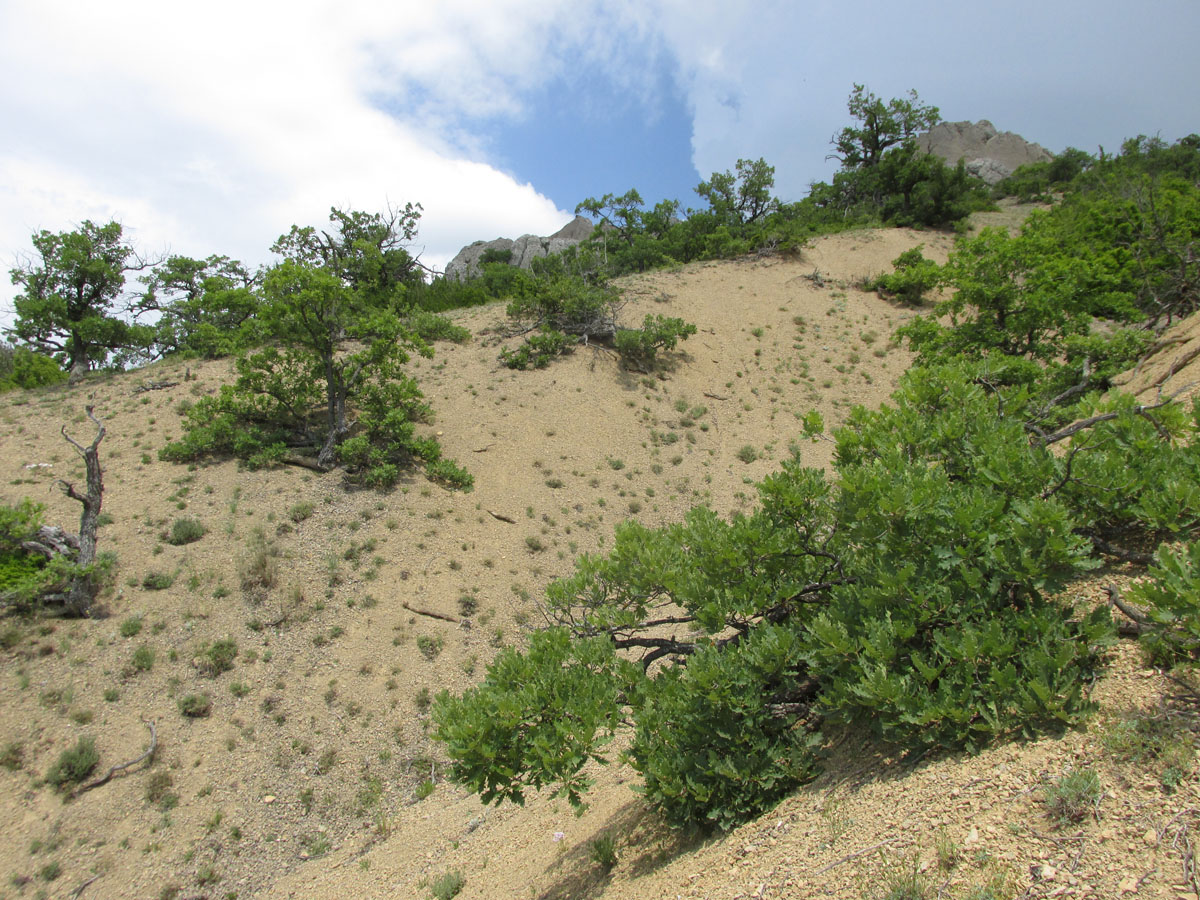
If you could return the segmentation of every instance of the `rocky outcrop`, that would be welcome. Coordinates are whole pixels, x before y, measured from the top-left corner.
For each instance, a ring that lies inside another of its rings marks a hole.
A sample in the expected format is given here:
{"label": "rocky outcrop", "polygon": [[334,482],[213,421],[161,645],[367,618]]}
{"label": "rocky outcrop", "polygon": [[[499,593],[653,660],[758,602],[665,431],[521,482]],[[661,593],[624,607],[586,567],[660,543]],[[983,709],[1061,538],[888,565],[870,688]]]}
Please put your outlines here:
{"label": "rocky outcrop", "polygon": [[570,246],[577,244],[591,235],[594,227],[590,220],[582,216],[578,216],[550,237],[525,235],[516,239],[500,238],[489,241],[477,241],[463,248],[447,265],[445,272],[447,277],[465,279],[479,274],[479,260],[487,250],[511,251],[510,264],[528,269],[534,259],[556,253]]}
{"label": "rocky outcrop", "polygon": [[987,119],[977,122],[941,122],[926,133],[918,137],[918,146],[938,156],[951,165],[956,165],[961,158],[969,171],[991,185],[996,183],[1024,164],[1051,160],[1054,155],[1038,144],[1029,142],[1013,132],[999,132]]}

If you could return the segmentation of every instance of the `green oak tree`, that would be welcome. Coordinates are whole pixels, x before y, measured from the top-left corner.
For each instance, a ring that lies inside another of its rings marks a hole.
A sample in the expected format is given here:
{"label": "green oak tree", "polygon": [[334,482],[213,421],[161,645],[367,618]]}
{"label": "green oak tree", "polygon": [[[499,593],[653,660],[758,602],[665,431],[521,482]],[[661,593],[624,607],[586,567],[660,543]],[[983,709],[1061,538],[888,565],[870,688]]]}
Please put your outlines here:
{"label": "green oak tree", "polygon": [[101,225],[85,220],[76,231],[54,233],[44,230],[31,237],[36,256],[10,271],[13,283],[22,289],[14,301],[16,320],[9,332],[18,342],[55,357],[74,380],[90,370],[145,346],[151,338],[151,329],[122,319],[117,304],[123,294],[127,272],[143,269],[147,264],[124,238],[121,224],[114,221]]}

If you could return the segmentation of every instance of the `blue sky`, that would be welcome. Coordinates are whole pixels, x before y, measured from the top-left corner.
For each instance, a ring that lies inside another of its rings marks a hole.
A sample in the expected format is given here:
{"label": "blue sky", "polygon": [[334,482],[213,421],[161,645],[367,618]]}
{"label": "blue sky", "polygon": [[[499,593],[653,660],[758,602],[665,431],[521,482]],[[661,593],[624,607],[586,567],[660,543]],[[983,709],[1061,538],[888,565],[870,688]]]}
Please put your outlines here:
{"label": "blue sky", "polygon": [[[417,249],[428,264],[443,266],[462,245],[478,239],[555,231],[584,197],[637,188],[648,202],[668,197],[694,206],[696,183],[744,158],[764,157],[776,167],[776,192],[785,199],[801,198],[812,180],[830,178],[829,140],[847,121],[846,98],[856,81],[887,98],[914,88],[948,120],[984,118],[1050,148],[1116,149],[1123,138],[1145,132],[1171,140],[1200,129],[1199,3],[1194,0],[1019,0],[987,5],[948,0],[842,2],[838,0],[351,0],[209,0],[202,8],[142,0],[0,0],[0,259],[8,269],[29,252],[31,232],[68,230],[84,219],[119,221],[144,253],[228,254],[254,265],[270,262],[269,245],[292,224],[322,224],[331,205],[373,210],[414,200],[425,207]],[[0,278],[0,317],[14,290]]]}
{"label": "blue sky", "polygon": [[649,206],[663,199],[679,199],[685,208],[699,202],[693,190],[702,179],[693,166],[691,148],[691,118],[685,96],[674,83],[670,72],[660,65],[655,93],[645,101],[631,96],[599,66],[590,66],[541,86],[526,99],[526,112],[518,119],[502,122],[489,132],[489,149],[492,162],[521,182],[528,182],[562,209],[572,212],[581,201],[607,193],[622,194],[635,187]]}

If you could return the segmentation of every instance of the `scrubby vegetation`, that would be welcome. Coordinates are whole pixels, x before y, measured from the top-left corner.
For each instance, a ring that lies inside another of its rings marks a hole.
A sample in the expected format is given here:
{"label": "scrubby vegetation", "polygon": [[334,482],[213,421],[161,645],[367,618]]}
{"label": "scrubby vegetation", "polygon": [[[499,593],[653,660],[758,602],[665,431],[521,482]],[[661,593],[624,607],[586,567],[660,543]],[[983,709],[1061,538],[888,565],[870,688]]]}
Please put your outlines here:
{"label": "scrubby vegetation", "polygon": [[[443,743],[453,778],[489,802],[518,801],[545,787],[583,805],[594,762],[611,760],[617,736],[645,798],[676,826],[727,829],[757,815],[821,772],[839,731],[868,730],[891,752],[967,751],[1073,727],[1093,712],[1090,692],[1116,634],[1108,610],[1075,605],[1063,586],[1110,561],[1132,562],[1145,577],[1122,597],[1155,664],[1191,663],[1200,657],[1200,556],[1192,540],[1200,519],[1200,411],[1164,395],[1144,400],[1103,392],[1156,342],[1162,326],[1196,309],[1194,146],[1136,141],[1109,161],[1072,156],[1061,167],[1024,173],[1003,189],[1066,192],[1015,235],[993,229],[960,241],[944,267],[910,249],[874,287],[917,309],[940,287],[944,300],[902,331],[919,360],[883,409],[855,409],[828,435],[818,414],[795,410],[807,436],[837,447],[831,472],[805,467],[798,442],[783,463],[775,439],[728,438],[725,459],[742,482],[774,465],[740,513],[724,518],[703,504],[662,528],[626,520],[540,597],[550,627],[527,630],[528,612],[497,622],[489,593],[466,581],[458,588],[459,625],[498,650],[480,685],[457,697],[415,685],[402,712]],[[184,406],[185,434],[162,452],[172,462],[234,456],[252,467],[285,464],[345,472],[350,485],[390,488],[415,464],[433,481],[468,488],[472,479],[421,428],[433,416],[408,364],[432,353],[429,342],[472,338],[438,311],[502,299],[510,313],[502,362],[513,369],[540,368],[585,343],[606,346],[648,377],[622,375],[645,398],[654,460],[660,444],[690,452],[718,415],[676,391],[655,414],[671,379],[655,366],[697,329],[680,318],[653,314],[622,324],[612,276],[684,261],[798,249],[811,234],[869,222],[948,227],[988,200],[969,175],[917,153],[911,138],[938,118],[914,95],[885,103],[856,86],[849,127],[835,141],[844,169],[796,205],[772,197],[773,169],[749,159],[697,186],[707,208],[683,212],[672,202],[647,209],[636,191],[584,200],[598,230],[580,246],[521,271],[493,253],[472,280],[426,279],[408,249],[420,208],[380,216],[333,210],[330,232],[295,227],[276,244],[279,264],[256,274],[225,258],[166,260],[147,277],[141,309],[161,315],[139,345],[65,344],[57,353],[73,369],[167,354],[235,355],[236,382]],[[98,642],[121,647],[102,706],[75,705],[48,689],[41,700],[80,725],[170,678],[168,696],[191,732],[228,722],[228,750],[302,717],[283,699],[288,645],[329,649],[348,631],[317,616],[377,606],[371,593],[338,598],[334,588],[355,570],[366,582],[391,562],[371,538],[328,547],[328,592],[292,581],[297,555],[284,536],[359,531],[386,506],[351,510],[331,493],[299,490],[250,529],[234,495],[223,522],[219,496],[196,518],[146,515],[144,530],[163,557],[125,579],[136,601]],[[38,505],[0,508],[0,601],[23,612],[54,569],[22,546],[42,521]],[[560,511],[527,509],[530,529],[514,529],[512,567],[514,595],[530,600],[516,566],[577,555],[551,517],[584,531],[594,520],[563,499]],[[1160,723],[1132,719],[1112,732],[1128,758],[1153,757],[1170,789],[1192,773],[1193,740]],[[453,615],[408,605],[390,640],[411,645],[420,668],[444,684],[447,664],[474,676],[477,653],[463,659],[456,631],[413,633],[414,624]],[[1088,770],[1042,783],[1047,812],[1065,826],[1096,816],[1104,785]],[[446,762],[400,740],[377,754],[381,765],[404,752],[405,797],[423,800],[438,791]],[[656,504],[654,490],[626,491],[645,460],[607,448],[595,464],[632,516]],[[430,524],[415,546],[437,567],[469,578],[468,546]],[[561,496],[600,478],[546,450],[535,481]],[[24,622],[0,642],[6,652],[84,658],[77,635],[29,641]],[[80,741],[45,777],[65,791],[91,773],[95,748]],[[26,345],[10,353],[16,383],[67,375],[49,356]],[[226,631],[204,622],[239,583],[254,616]],[[220,529],[243,543],[235,576],[203,569]],[[385,795],[374,752],[336,767],[363,775],[363,809]],[[171,636],[153,608],[187,586],[186,633]],[[323,696],[343,732],[363,708],[341,698],[340,671]],[[590,858],[606,872],[620,861],[612,835],[592,841]],[[164,815],[179,799],[168,775],[144,791]],[[280,770],[314,751],[307,733],[274,755]],[[284,801],[301,814],[334,800],[307,787]],[[455,869],[423,885],[434,896],[458,894],[464,877]],[[339,752],[318,747],[308,774],[327,776]],[[304,840],[305,854],[318,857],[335,845],[323,832]],[[779,322],[749,329],[754,350],[770,344]],[[868,347],[881,338],[865,318],[848,331]],[[28,769],[21,744],[9,744],[0,765]],[[358,675],[398,683],[364,655]],[[478,504],[473,515],[515,525],[511,515]],[[959,850],[948,846],[938,863],[953,869]],[[430,521],[465,513],[425,507]],[[303,641],[275,636],[311,624]],[[217,879],[207,864],[196,881]]]}
{"label": "scrubby vegetation", "polygon": [[[903,329],[923,363],[905,376],[889,407],[856,410],[836,432],[835,479],[792,460],[760,484],[758,510],[726,520],[698,507],[679,525],[652,530],[632,522],[619,526],[611,553],[581,558],[574,575],[551,584],[546,602],[553,624],[522,649],[503,650],[480,686],[459,697],[440,695],[433,714],[459,780],[489,800],[522,800],[527,789],[552,786],[578,805],[589,782],[586,768],[620,729],[632,731],[628,758],[642,774],[644,795],[676,823],[724,828],[759,812],[819,768],[821,734],[832,725],[867,725],[887,742],[918,749],[967,748],[1078,724],[1090,710],[1087,689],[1114,634],[1107,610],[1075,610],[1057,597],[1066,582],[1109,558],[1138,559],[1133,543],[1189,537],[1200,522],[1200,413],[1162,397],[1149,404],[1099,393],[1150,344],[1154,325],[1193,310],[1197,297],[1190,269],[1198,216],[1194,186],[1122,160],[1090,169],[1089,188],[1029,222],[1016,238],[994,229],[962,242],[940,272],[917,252],[900,257],[890,288],[915,302],[936,282],[955,290],[936,311],[952,321],[921,318]],[[1189,656],[1195,647],[1194,565],[1162,552],[1150,586],[1136,592],[1156,620],[1152,645]],[[879,155],[849,136],[860,168]],[[1100,320],[1132,327],[1093,333]]]}

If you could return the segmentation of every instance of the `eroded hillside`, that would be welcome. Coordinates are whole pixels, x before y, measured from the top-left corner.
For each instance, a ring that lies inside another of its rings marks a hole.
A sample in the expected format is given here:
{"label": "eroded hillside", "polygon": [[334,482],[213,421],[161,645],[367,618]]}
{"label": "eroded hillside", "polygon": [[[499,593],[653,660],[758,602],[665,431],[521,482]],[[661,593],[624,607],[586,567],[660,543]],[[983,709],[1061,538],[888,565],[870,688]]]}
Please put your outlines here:
{"label": "eroded hillside", "polygon": [[[632,516],[651,525],[674,521],[697,502],[727,513],[754,503],[753,484],[796,448],[808,464],[825,465],[832,447],[826,442],[796,444],[800,414],[816,407],[832,427],[856,404],[876,405],[888,396],[910,360],[888,337],[908,313],[854,287],[917,242],[939,262],[950,247],[945,236],[886,230],[818,239],[799,259],[700,264],[626,280],[629,320],[653,311],[683,317],[700,328],[661,374],[624,371],[610,351],[590,346],[542,371],[510,372],[496,362],[504,309],[492,306],[455,315],[476,336],[468,345],[438,345],[436,358],[413,365],[438,418],[431,430],[476,479],[473,493],[449,493],[413,473],[390,494],[344,489],[338,477],[289,468],[250,472],[231,461],[191,467],[158,461],[157,450],[180,432],[181,412],[230,378],[230,363],[168,363],[81,386],[0,398],[0,497],[46,502],[49,520],[74,527],[79,508],[54,488],[56,478],[81,479],[75,455],[59,432],[90,440],[83,406],[92,403],[109,430],[101,449],[106,487],[101,546],[120,560],[105,619],[5,622],[2,734],[15,766],[0,771],[2,894],[66,896],[93,877],[85,895],[116,897],[425,897],[438,876],[457,870],[465,880],[459,897],[850,897],[876,889],[902,864],[936,870],[951,846],[959,859],[943,876],[958,897],[991,879],[1009,878],[1030,896],[1179,896],[1195,788],[1189,780],[1168,795],[1151,769],[1114,761],[1101,747],[1105,723],[1128,707],[1159,703],[1166,685],[1124,647],[1097,694],[1104,711],[1094,731],[957,758],[898,763],[864,754],[855,735],[843,735],[839,763],[765,817],[720,840],[692,842],[661,827],[629,788],[633,770],[617,766],[600,773],[589,811],[578,818],[564,802],[535,797],[526,807],[489,809],[443,779],[440,749],[427,735],[430,696],[471,685],[496,649],[540,624],[537,600],[547,580],[569,571],[577,554],[603,549],[615,523]],[[137,757],[150,737],[145,721],[156,723],[157,758],[68,803],[38,779],[79,736],[94,736],[103,769]],[[1042,785],[1071,768],[1095,762],[1106,780],[1101,818],[1064,831],[1052,828],[1042,805]],[[615,837],[618,864],[607,873],[589,857],[593,840],[606,833]],[[180,518],[198,521],[204,537],[177,547],[167,538]],[[232,669],[212,674],[215,644],[236,643]],[[207,694],[208,715],[185,717],[180,701]],[[1098,581],[1077,590],[1082,600],[1100,598]]]}

